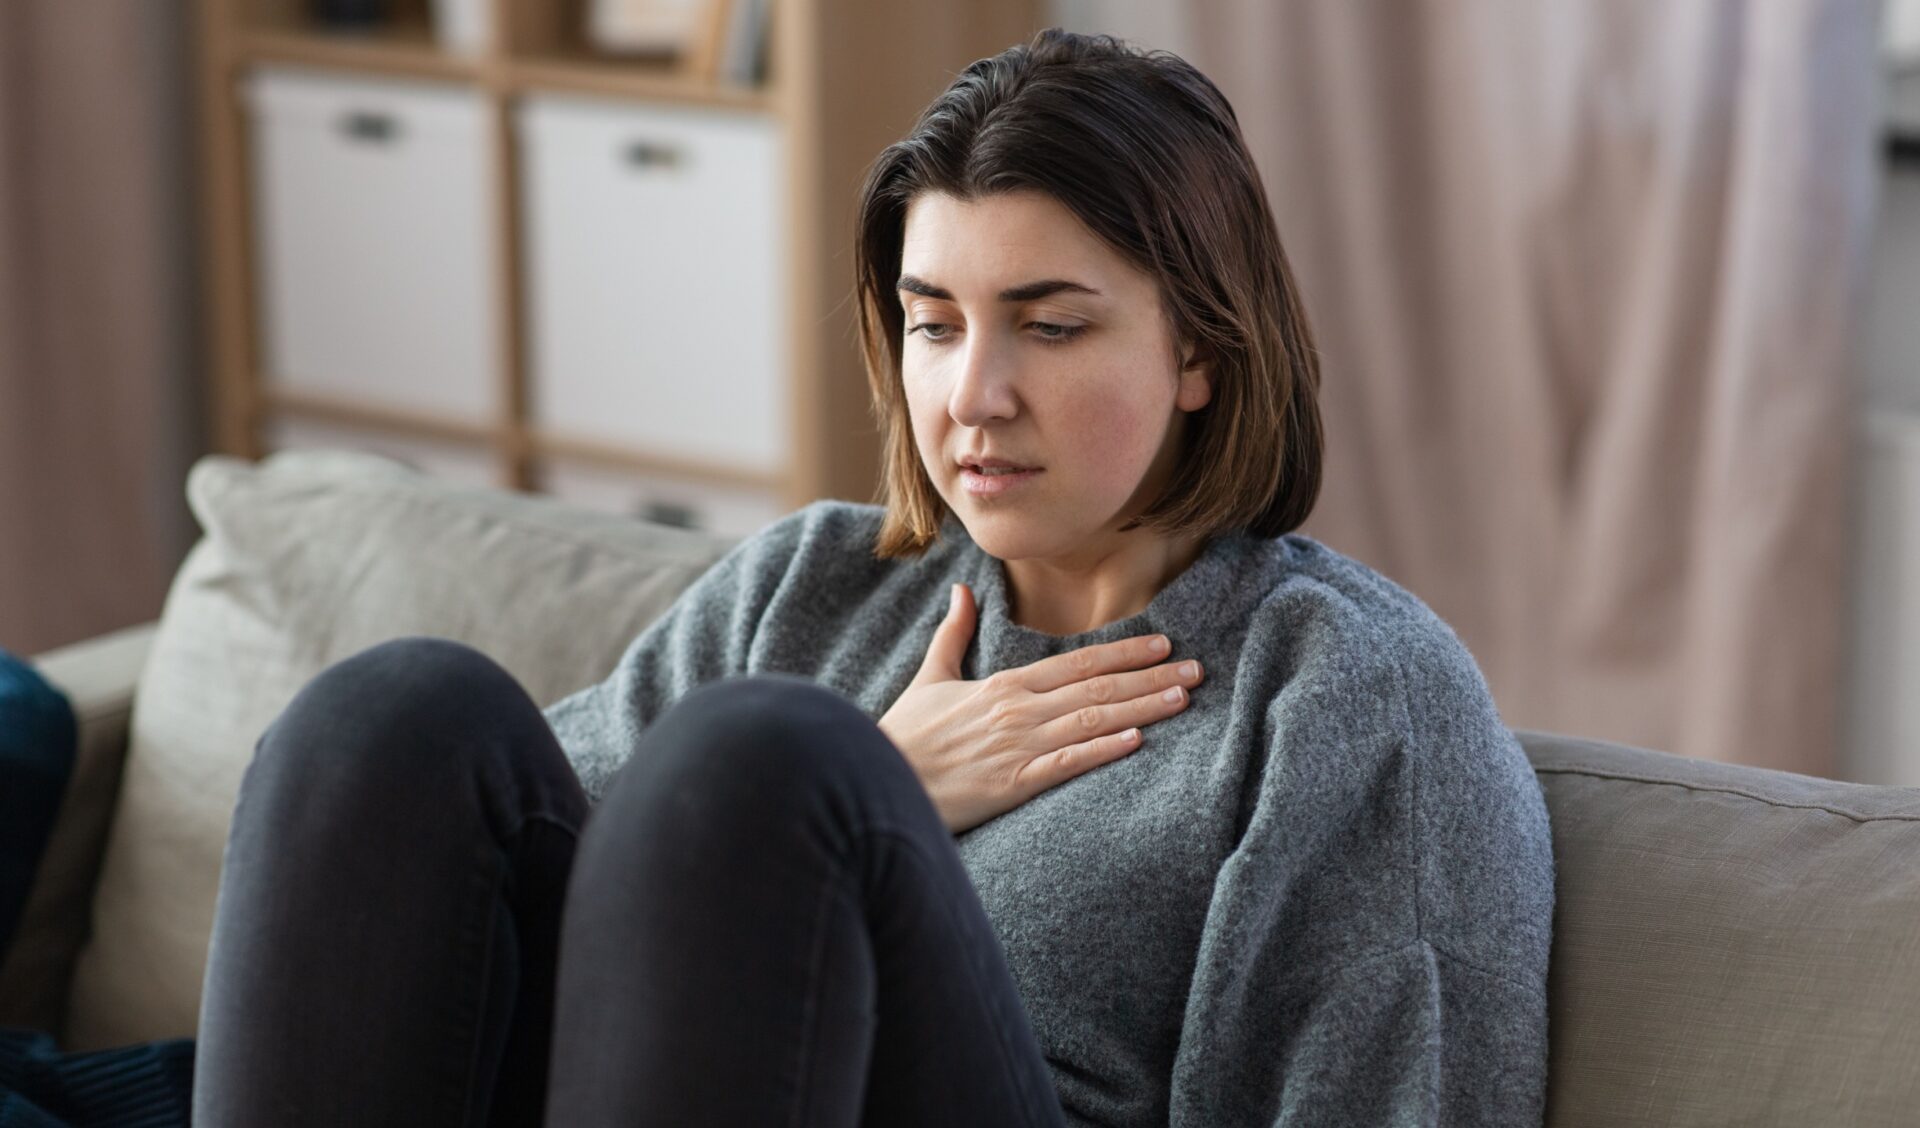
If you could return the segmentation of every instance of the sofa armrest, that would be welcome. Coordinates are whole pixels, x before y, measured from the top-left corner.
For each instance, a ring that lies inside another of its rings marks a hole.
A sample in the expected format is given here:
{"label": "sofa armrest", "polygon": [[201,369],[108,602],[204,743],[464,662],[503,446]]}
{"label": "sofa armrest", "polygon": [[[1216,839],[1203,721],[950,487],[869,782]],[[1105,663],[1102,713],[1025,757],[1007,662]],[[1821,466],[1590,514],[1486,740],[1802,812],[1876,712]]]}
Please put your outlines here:
{"label": "sofa armrest", "polygon": [[39,673],[68,696],[78,720],[78,744],[72,774],[14,938],[0,966],[0,1026],[19,1026],[58,1033],[63,1022],[68,988],[78,954],[88,934],[93,893],[120,784],[135,690],[158,624],[146,623],[48,652],[32,660]]}

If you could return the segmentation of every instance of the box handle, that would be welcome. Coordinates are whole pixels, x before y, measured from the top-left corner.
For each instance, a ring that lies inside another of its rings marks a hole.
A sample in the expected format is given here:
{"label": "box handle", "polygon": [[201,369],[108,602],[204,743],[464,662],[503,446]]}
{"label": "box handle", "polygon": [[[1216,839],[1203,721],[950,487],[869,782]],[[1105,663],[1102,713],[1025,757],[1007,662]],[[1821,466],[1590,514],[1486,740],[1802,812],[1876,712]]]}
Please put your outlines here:
{"label": "box handle", "polygon": [[681,147],[643,140],[630,142],[624,150],[624,159],[628,164],[642,168],[667,168],[679,166],[683,161],[683,151]]}
{"label": "box handle", "polygon": [[643,498],[636,502],[633,508],[634,515],[644,520],[674,527],[698,530],[704,528],[706,523],[697,507],[688,504],[656,498]]}
{"label": "box handle", "polygon": [[354,140],[385,144],[394,140],[398,132],[397,122],[390,114],[362,111],[351,111],[342,115],[338,124],[342,133]]}

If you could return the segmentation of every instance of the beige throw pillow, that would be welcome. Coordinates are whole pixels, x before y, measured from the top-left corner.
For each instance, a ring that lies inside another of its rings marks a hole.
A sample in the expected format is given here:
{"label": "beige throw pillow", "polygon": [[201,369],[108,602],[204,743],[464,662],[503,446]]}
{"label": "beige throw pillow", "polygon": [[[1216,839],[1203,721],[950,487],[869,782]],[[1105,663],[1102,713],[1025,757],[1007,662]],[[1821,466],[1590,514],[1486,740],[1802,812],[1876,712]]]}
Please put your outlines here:
{"label": "beige throw pillow", "polygon": [[549,498],[450,486],[373,455],[290,451],[257,464],[220,456],[203,460],[189,476],[188,496],[205,533],[175,578],[136,697],[123,784],[95,899],[93,936],[79,959],[68,1017],[68,1040],[75,1049],[194,1034],[223,848],[239,782],[259,735],[302,685],[328,664],[393,637],[425,633],[468,642],[498,659],[543,705],[605,676],[627,644],[730,545],[723,538],[565,506]]}

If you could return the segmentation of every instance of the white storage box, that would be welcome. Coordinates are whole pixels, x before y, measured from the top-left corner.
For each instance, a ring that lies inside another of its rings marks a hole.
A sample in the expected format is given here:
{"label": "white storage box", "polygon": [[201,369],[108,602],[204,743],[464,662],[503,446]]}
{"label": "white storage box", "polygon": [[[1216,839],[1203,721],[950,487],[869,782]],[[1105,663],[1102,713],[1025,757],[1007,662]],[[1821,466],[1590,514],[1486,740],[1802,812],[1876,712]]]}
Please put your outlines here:
{"label": "white storage box", "polygon": [[542,491],[583,506],[742,538],[759,530],[789,511],[777,491],[697,481],[679,476],[640,473],[560,459],[547,461],[537,474]]}
{"label": "white storage box", "polygon": [[246,79],[245,96],[250,108],[265,382],[359,404],[412,410],[480,424],[498,419],[490,130],[482,95],[436,83],[368,79],[264,67]]}
{"label": "white storage box", "polygon": [[268,451],[295,449],[342,449],[364,451],[389,457],[437,478],[478,487],[499,487],[505,479],[499,459],[484,447],[436,439],[397,436],[387,432],[327,422],[280,417],[263,428],[263,439]]}
{"label": "white storage box", "polygon": [[567,97],[537,97],[523,101],[516,114],[523,181],[530,412],[535,425],[554,434],[772,473],[785,471],[790,454],[786,241],[780,127],[764,114],[703,108],[663,108]]}

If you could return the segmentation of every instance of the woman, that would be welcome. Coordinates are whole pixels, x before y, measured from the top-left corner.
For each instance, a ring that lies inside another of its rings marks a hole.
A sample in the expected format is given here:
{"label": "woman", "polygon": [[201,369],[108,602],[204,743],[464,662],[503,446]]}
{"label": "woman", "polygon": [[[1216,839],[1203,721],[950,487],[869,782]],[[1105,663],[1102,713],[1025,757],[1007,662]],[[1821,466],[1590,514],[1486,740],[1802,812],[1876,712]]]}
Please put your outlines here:
{"label": "woman", "polygon": [[740,543],[634,642],[609,678],[541,712],[495,664],[456,643],[403,639],[334,665],[304,690],[263,739],[235,811],[203,1006],[196,1110],[206,1123],[589,1123],[962,1125],[1525,1124],[1541,1119],[1553,871],[1544,802],[1468,651],[1418,598],[1298,533],[1318,491],[1317,368],[1300,302],[1233,112],[1208,80],[1173,56],[1054,30],[969,68],[873,166],[861,197],[857,286],[875,407],[886,434],[884,506],[817,502]]}

